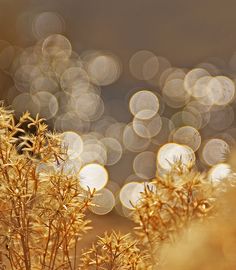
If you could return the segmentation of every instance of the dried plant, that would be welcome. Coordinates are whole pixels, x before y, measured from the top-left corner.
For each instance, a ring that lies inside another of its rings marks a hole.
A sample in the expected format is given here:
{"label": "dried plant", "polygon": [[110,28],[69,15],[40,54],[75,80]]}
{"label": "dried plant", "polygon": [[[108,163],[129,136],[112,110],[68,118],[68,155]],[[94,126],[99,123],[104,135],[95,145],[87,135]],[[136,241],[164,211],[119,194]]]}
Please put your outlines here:
{"label": "dried plant", "polygon": [[0,232],[1,241],[0,248],[0,259],[2,269],[23,269],[27,270],[48,269],[76,269],[76,252],[77,244],[83,233],[89,229],[88,221],[85,217],[85,211],[91,200],[92,193],[86,193],[80,188],[78,178],[74,176],[63,175],[63,162],[67,158],[66,151],[61,144],[60,135],[49,132],[45,123],[37,116],[35,120],[30,117],[29,113],[25,113],[16,125],[12,112],[1,106],[0,111]]}
{"label": "dried plant", "polygon": [[136,233],[144,246],[147,250],[155,270],[159,263],[159,257],[162,246],[169,244],[173,244],[184,228],[188,227],[194,220],[202,221],[213,214],[215,210],[214,205],[217,189],[207,178],[205,174],[197,172],[190,163],[188,167],[180,163],[182,162],[177,162],[173,167],[171,171],[166,173],[162,176],[157,175],[156,179],[153,180],[153,184],[146,186],[141,199],[136,208],[133,216],[134,220],[138,225],[136,228]]}
{"label": "dried plant", "polygon": [[[216,185],[209,180],[206,174],[198,172],[192,164],[184,165],[180,161],[173,165],[172,170],[156,177],[150,184],[146,185],[139,201],[133,212],[133,220],[138,225],[135,229],[136,234],[106,233],[89,249],[81,254],[81,258],[77,258],[78,243],[89,228],[89,223],[85,212],[91,202],[94,192],[86,192],[81,189],[77,175],[64,173],[64,163],[68,159],[66,147],[62,144],[60,134],[49,132],[46,124],[37,115],[35,120],[26,112],[16,124],[12,111],[7,110],[1,103],[0,110],[0,256],[0,269],[24,270],[87,270],[91,269],[102,270],[127,270],[186,269],[184,264],[189,263],[191,269],[207,269],[206,256],[199,254],[200,263],[195,261],[191,266],[187,257],[182,260],[176,260],[179,251],[186,253],[186,237],[195,242],[191,249],[193,253],[201,244],[205,254],[212,258],[223,248],[226,259],[220,260],[216,269],[234,269],[236,265],[231,252],[235,247],[231,239],[235,239],[235,221],[232,217],[235,209],[235,191],[227,193],[230,184],[235,184],[235,177]],[[218,230],[228,237],[217,237]],[[214,247],[212,254],[210,247]],[[170,258],[166,264],[169,253]],[[187,244],[191,245],[188,239]]]}
{"label": "dried plant", "polygon": [[100,237],[96,244],[93,245],[91,249],[84,253],[81,260],[82,262],[81,269],[87,270],[91,269],[104,270],[127,270],[150,269],[147,263],[145,254],[141,252],[138,246],[138,241],[132,239],[131,234],[121,235],[120,233],[116,233],[113,231],[109,234],[105,233],[104,237]]}

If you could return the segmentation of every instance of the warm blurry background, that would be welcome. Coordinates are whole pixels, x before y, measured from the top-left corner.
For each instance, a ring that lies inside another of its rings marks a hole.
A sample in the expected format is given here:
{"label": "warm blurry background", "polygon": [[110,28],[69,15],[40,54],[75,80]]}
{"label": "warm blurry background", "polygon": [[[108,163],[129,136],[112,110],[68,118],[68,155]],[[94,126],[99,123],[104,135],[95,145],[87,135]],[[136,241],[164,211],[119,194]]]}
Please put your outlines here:
{"label": "warm blurry background", "polygon": [[[99,232],[107,228],[119,228],[127,232],[132,224],[127,218],[117,218],[117,214],[127,216],[130,209],[119,202],[119,190],[123,185],[133,181],[148,181],[154,177],[156,172],[156,154],[160,146],[168,142],[186,143],[197,155],[197,166],[202,170],[216,166],[227,158],[227,154],[234,145],[236,138],[235,119],[236,37],[236,18],[235,14],[236,2],[232,0],[225,1],[213,0],[196,1],[150,0],[131,0],[125,1],[93,0],[0,0],[0,98],[13,107],[18,113],[28,109],[35,115],[38,111],[47,119],[51,129],[55,129],[62,132],[75,131],[82,137],[84,147],[79,156],[81,167],[96,161],[107,168],[109,175],[109,182],[107,187],[113,194],[112,200],[116,200],[116,210],[99,218],[92,216]],[[143,96],[137,98],[139,104],[130,101],[134,93],[147,89]],[[149,112],[149,116],[140,117],[138,105]],[[213,156],[207,156],[212,150]],[[158,106],[154,101],[157,96]],[[63,36],[52,36],[57,33]],[[100,151],[98,155],[92,151]],[[69,62],[66,57],[72,57]],[[186,141],[181,141],[184,136]]]}

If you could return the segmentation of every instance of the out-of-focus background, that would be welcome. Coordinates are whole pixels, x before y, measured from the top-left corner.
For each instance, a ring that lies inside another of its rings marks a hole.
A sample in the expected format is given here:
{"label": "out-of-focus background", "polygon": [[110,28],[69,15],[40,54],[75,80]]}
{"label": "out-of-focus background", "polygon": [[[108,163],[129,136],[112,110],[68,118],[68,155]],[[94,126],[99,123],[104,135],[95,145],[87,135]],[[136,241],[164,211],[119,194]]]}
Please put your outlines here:
{"label": "out-of-focus background", "polygon": [[[141,189],[140,183],[148,182],[155,176],[157,168],[161,174],[169,169],[166,159],[173,161],[178,156],[184,157],[185,162],[196,160],[196,165],[199,170],[210,169],[209,177],[214,180],[218,180],[229,173],[230,169],[226,163],[228,154],[236,143],[235,112],[236,46],[236,30],[235,1],[206,0],[202,1],[140,0],[117,1],[99,0],[30,0],[0,0],[0,98],[15,109],[17,118],[23,111],[28,110],[34,115],[38,113],[47,120],[50,128],[63,133],[65,142],[70,147],[70,159],[66,165],[69,173],[79,173],[83,181],[81,185],[85,188],[89,186],[100,190],[95,203],[101,206],[90,209],[96,216],[91,214],[98,231],[113,228],[129,231],[132,224],[128,217]],[[179,144],[187,145],[187,148],[179,148]],[[162,151],[157,158],[157,152],[161,147]]]}

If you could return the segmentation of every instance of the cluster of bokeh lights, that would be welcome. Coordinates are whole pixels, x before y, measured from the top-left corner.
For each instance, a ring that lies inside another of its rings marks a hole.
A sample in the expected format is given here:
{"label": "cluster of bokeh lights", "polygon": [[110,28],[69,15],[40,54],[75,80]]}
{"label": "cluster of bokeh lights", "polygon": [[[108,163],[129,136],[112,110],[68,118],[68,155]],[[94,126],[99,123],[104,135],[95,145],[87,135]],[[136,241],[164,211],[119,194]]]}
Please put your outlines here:
{"label": "cluster of bokeh lights", "polygon": [[[213,58],[199,64],[192,69],[173,67],[167,59],[146,50],[137,51],[129,58],[129,72],[135,81],[147,85],[127,94],[124,100],[129,100],[130,122],[121,122],[110,116],[107,104],[103,101],[102,88],[116,83],[123,71],[120,59],[113,52],[94,50],[84,51],[79,54],[74,51],[68,38],[63,34],[66,26],[63,18],[55,12],[41,12],[32,19],[32,33],[36,41],[35,45],[24,49],[10,44],[6,41],[0,41],[0,69],[14,81],[7,93],[6,99],[12,106],[18,118],[23,111],[27,110],[33,115],[39,114],[47,120],[54,129],[62,133],[62,144],[67,149],[68,157],[62,167],[66,173],[79,175],[81,188],[86,189],[93,189],[97,191],[90,209],[94,214],[103,215],[109,213],[114,207],[121,215],[128,216],[129,212],[140,199],[140,195],[157,173],[169,172],[173,163],[181,159],[184,164],[195,163],[199,170],[209,169],[209,180],[217,182],[232,173],[231,168],[225,162],[230,149],[235,146],[236,129],[234,125],[236,66],[235,55],[226,63]],[[109,167],[118,166],[124,155],[133,156],[133,174],[128,176],[122,183],[117,183],[109,178]],[[119,107],[119,100],[113,102],[110,106]],[[39,168],[40,172],[54,168],[46,167]]]}

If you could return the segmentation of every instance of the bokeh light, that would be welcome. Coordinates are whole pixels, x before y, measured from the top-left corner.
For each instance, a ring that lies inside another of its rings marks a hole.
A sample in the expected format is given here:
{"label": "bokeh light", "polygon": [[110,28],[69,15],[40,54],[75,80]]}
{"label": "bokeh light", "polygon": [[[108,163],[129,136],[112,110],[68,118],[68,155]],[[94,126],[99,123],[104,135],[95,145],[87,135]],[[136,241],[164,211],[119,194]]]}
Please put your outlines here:
{"label": "bokeh light", "polygon": [[133,115],[140,119],[149,119],[151,118],[158,112],[159,108],[159,101],[156,95],[150,91],[146,90],[143,90],[136,93],[131,97],[129,105],[130,110]]}
{"label": "bokeh light", "polygon": [[186,145],[193,149],[194,153],[200,147],[201,143],[201,136],[199,132],[194,127],[188,126],[184,126],[179,128],[173,133],[173,142]]}
{"label": "bokeh light", "polygon": [[88,164],[81,168],[80,172],[79,173],[80,184],[81,186],[84,190],[88,190],[88,187],[90,190],[97,189],[95,190],[100,190],[106,186],[108,179],[108,174],[105,168],[98,164],[94,163],[92,164]]}
{"label": "bokeh light", "polygon": [[182,145],[174,143],[168,143],[161,147],[158,152],[157,157],[157,167],[159,167],[167,171],[170,171],[172,167],[176,162],[181,161],[182,164],[186,165],[186,166],[195,161],[195,155],[192,149],[186,145]]}
{"label": "bokeh light", "polygon": [[65,131],[67,132],[62,133],[61,138],[62,136],[62,143],[63,147],[67,150],[67,153],[70,159],[73,159],[79,157],[83,150],[83,142],[81,138],[77,133],[69,131]]}
{"label": "bokeh light", "polygon": [[210,166],[215,165],[215,164],[224,162],[226,160],[228,153],[229,155],[230,148],[228,144],[223,140],[218,138],[213,138],[215,139],[210,139],[207,141],[203,147],[202,152],[202,157],[205,163]]}
{"label": "bokeh light", "polygon": [[92,212],[98,215],[104,215],[110,212],[111,212],[115,205],[115,198],[113,194],[109,189],[105,188],[104,188],[95,193],[95,194],[92,200],[91,205],[89,208]]}
{"label": "bokeh light", "polygon": [[228,178],[233,173],[231,168],[229,164],[223,163],[219,163],[211,168],[208,174],[208,176],[209,180],[213,182],[213,183],[217,183]]}

